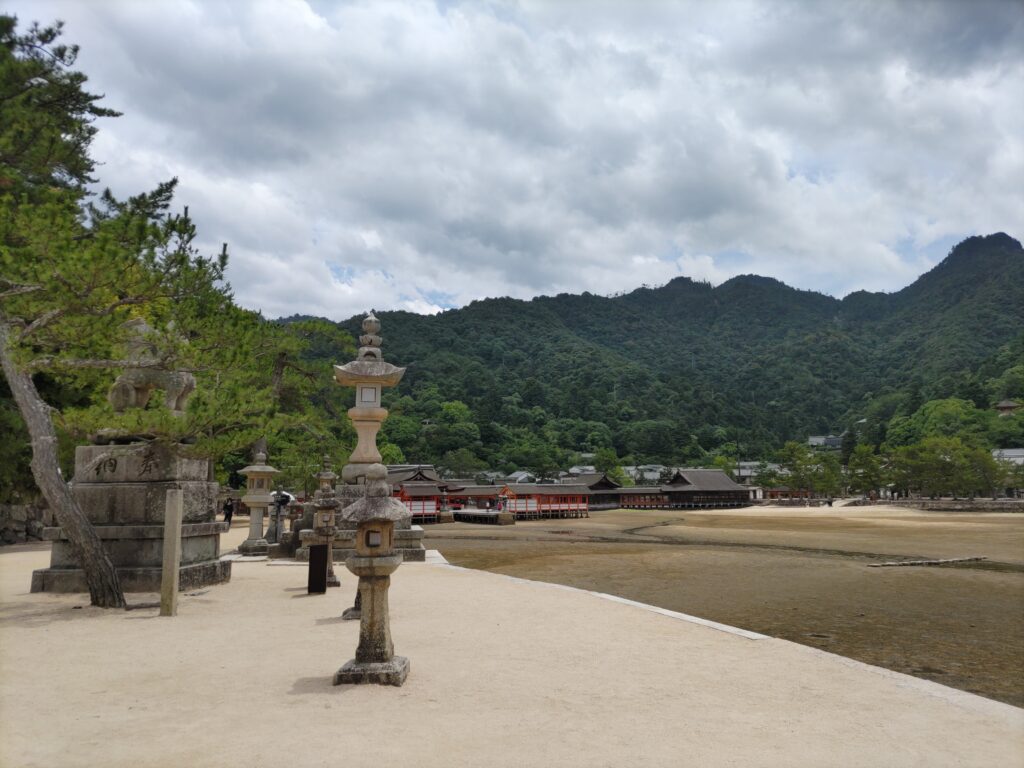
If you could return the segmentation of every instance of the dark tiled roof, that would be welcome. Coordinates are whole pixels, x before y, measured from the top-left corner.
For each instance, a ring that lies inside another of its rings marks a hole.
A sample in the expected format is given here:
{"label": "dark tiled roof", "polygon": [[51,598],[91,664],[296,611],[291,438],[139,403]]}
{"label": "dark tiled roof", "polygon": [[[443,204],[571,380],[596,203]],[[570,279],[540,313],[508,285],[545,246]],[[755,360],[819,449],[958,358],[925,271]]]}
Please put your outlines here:
{"label": "dark tiled roof", "polygon": [[496,497],[502,489],[502,486],[494,485],[469,485],[454,489],[450,489],[448,495],[457,498],[461,497],[492,496]]}
{"label": "dark tiled roof", "polygon": [[402,484],[401,490],[402,494],[411,497],[422,497],[441,496],[441,491],[438,484],[425,482],[409,482]]}
{"label": "dark tiled roof", "polygon": [[[746,490],[740,485],[734,482],[724,471],[716,469],[684,469],[677,472],[670,483],[662,486],[662,490],[671,491],[742,491]],[[682,478],[683,482],[675,482]]]}
{"label": "dark tiled roof", "polygon": [[404,483],[408,481],[422,481],[437,482],[441,480],[433,467],[429,465],[393,465],[388,467],[388,482],[393,485]]}
{"label": "dark tiled roof", "polygon": [[507,484],[506,487],[513,493],[518,496],[529,495],[588,495],[590,490],[587,486],[576,484]]}
{"label": "dark tiled roof", "polygon": [[602,472],[589,473],[581,474],[572,479],[572,484],[580,484],[585,485],[593,489],[598,485],[602,485],[606,488],[610,487],[615,488],[619,487],[619,484],[607,477],[607,474]]}

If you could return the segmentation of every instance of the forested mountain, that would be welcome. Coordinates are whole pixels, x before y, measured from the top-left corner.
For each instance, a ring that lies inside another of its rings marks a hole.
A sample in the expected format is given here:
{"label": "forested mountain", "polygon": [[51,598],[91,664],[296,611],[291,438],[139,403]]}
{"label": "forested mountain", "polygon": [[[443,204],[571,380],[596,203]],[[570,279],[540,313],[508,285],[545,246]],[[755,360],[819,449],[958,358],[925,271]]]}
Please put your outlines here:
{"label": "forested mountain", "polygon": [[[403,312],[382,312],[387,359],[410,368],[397,393],[389,395],[393,414],[384,432],[411,460],[437,461],[450,451],[468,447],[476,459],[491,464],[524,463],[524,453],[548,450],[558,453],[614,448],[617,454],[638,460],[693,461],[721,452],[753,458],[770,456],[784,441],[815,433],[840,432],[858,420],[881,443],[887,422],[896,414],[911,415],[925,401],[959,396],[986,410],[1000,397],[1024,394],[998,390],[1002,373],[1024,361],[1024,253],[1019,242],[1001,233],[964,240],[944,261],[905,289],[892,294],[857,292],[841,300],[753,275],[738,276],[716,287],[680,276],[660,288],[643,288],[615,297],[564,294],[525,301],[504,298],[483,300],[430,317]],[[458,414],[442,413],[443,404],[457,401],[469,407]],[[339,325],[358,336],[359,317]],[[461,439],[453,439],[448,427],[462,423]]]}

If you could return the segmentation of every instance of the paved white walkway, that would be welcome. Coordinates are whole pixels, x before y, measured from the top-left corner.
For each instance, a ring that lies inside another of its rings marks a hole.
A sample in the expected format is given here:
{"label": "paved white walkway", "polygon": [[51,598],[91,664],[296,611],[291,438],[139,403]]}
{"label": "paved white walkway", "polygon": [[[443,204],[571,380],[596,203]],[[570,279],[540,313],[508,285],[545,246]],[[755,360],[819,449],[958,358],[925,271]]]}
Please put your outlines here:
{"label": "paved white walkway", "polygon": [[397,652],[411,658],[411,673],[404,688],[333,687],[330,677],[354,652],[359,627],[338,618],[354,592],[355,579],[342,570],[343,586],[323,596],[305,595],[305,568],[237,561],[232,582],[182,599],[177,618],[160,618],[153,609],[116,613],[85,607],[83,596],[27,595],[30,571],[47,563],[46,551],[0,553],[0,766],[15,767],[221,766],[587,766],[983,766],[989,768],[1024,765],[1024,710],[779,640],[588,593],[433,563],[403,565],[392,580],[392,629]]}

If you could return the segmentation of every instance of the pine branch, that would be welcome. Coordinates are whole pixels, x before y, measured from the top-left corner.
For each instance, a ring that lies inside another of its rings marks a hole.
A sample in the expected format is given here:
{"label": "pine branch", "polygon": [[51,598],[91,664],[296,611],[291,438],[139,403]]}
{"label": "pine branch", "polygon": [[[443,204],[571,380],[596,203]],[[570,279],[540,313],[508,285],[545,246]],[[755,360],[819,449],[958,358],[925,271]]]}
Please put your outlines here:
{"label": "pine branch", "polygon": [[4,282],[14,287],[0,293],[0,300],[14,296],[30,293],[41,290],[44,286],[37,284],[19,284],[4,278],[0,278]]}

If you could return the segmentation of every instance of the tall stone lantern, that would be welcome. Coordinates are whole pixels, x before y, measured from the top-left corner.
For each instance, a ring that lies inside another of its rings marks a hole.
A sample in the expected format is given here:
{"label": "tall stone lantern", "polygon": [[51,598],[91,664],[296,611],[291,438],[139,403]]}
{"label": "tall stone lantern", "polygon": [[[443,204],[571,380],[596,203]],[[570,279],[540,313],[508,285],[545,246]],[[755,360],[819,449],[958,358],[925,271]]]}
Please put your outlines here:
{"label": "tall stone lantern", "polygon": [[381,323],[371,310],[362,323],[363,334],[360,338],[360,344],[357,359],[342,366],[334,365],[336,381],[341,385],[356,387],[356,401],[354,407],[349,409],[348,414],[356,430],[358,439],[356,447],[342,471],[342,477],[345,483],[354,484],[361,481],[368,466],[383,461],[376,443],[378,431],[389,412],[381,406],[382,388],[396,386],[402,378],[406,370],[383,361],[381,350],[382,339],[379,335]]}
{"label": "tall stone lantern", "polygon": [[254,464],[239,470],[239,473],[247,478],[246,493],[241,500],[250,511],[250,526],[248,538],[237,548],[242,555],[266,555],[269,551],[269,544],[264,536],[263,525],[264,514],[273,501],[271,488],[273,475],[278,474],[278,470],[266,464],[267,455],[259,451],[254,458]]}
{"label": "tall stone lantern", "polygon": [[[389,411],[381,406],[382,388],[397,386],[407,369],[384,362],[381,350],[380,321],[372,311],[362,321],[363,334],[359,338],[360,346],[356,360],[343,365],[334,365],[335,379],[340,385],[355,387],[355,405],[347,412],[357,432],[357,444],[342,472],[343,485],[339,489],[343,508],[364,496],[362,484],[368,468],[383,461],[376,442],[379,430]],[[405,559],[422,560],[425,554],[422,545],[422,529],[411,525],[411,516],[406,515],[398,524],[398,548]],[[354,605],[342,613],[342,619],[358,620],[363,592],[357,592]],[[341,523],[344,533],[351,535],[351,523],[343,513]]]}
{"label": "tall stone lantern", "polygon": [[360,613],[360,637],[355,656],[334,674],[334,685],[371,683],[402,686],[408,674],[410,665],[407,657],[395,656],[390,632],[388,594],[391,574],[402,564],[403,557],[394,547],[396,524],[408,519],[410,514],[402,502],[394,498],[387,482],[387,468],[376,462],[364,469],[365,495],[344,509],[341,517],[356,526],[355,553],[346,560],[346,568],[359,577]]}

